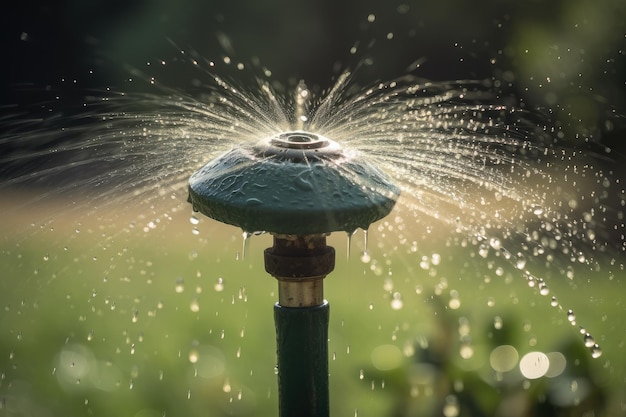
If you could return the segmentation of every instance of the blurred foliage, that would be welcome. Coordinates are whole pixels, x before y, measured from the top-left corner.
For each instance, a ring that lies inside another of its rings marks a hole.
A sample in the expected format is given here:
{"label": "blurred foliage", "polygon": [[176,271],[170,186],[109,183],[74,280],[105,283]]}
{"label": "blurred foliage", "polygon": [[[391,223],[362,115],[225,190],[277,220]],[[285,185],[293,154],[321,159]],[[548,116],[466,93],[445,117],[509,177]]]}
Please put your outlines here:
{"label": "blurred foliage", "polygon": [[[569,338],[554,344],[554,351],[562,353],[567,365],[564,372],[537,379],[525,379],[517,366],[505,372],[498,371],[489,366],[483,366],[473,369],[459,363],[459,356],[473,355],[472,351],[465,353],[457,348],[470,349],[469,336],[462,336],[459,344],[459,323],[467,320],[448,309],[442,297],[433,295],[430,300],[437,312],[438,322],[435,334],[417,343],[411,364],[385,372],[369,369],[375,380],[371,385],[382,384],[392,393],[394,404],[390,415],[394,417],[416,416],[471,417],[538,417],[597,416],[608,415],[606,390],[594,369],[595,365],[577,338]],[[503,319],[497,315],[499,325],[495,326],[493,321],[484,323],[486,344],[481,347],[483,355],[496,352],[496,348],[505,346],[514,351],[513,346],[524,346],[520,331],[522,316],[510,314]]]}
{"label": "blurred foliage", "polygon": [[[34,225],[27,240],[23,234],[5,233],[0,249],[3,275],[0,290],[0,416],[127,415],[137,417],[182,415],[245,416],[276,415],[275,339],[271,313],[277,284],[262,269],[262,249],[270,243],[266,236],[255,237],[244,261],[232,261],[242,242],[232,228],[207,222],[199,226],[206,238],[193,235],[179,213],[171,223],[161,223],[156,229],[142,233],[140,225],[104,239],[107,229],[102,217],[81,218],[80,233],[57,215],[54,227]],[[468,255],[457,249],[439,252],[446,261],[434,269],[407,268],[407,263],[417,264],[408,253],[372,248],[370,263],[338,258],[337,269],[326,280],[326,295],[331,303],[329,358],[332,415],[385,416],[613,416],[623,412],[623,335],[620,275],[611,282],[594,281],[593,294],[603,304],[600,310],[588,301],[591,285],[580,279],[574,291],[568,282],[552,281],[551,290],[567,298],[601,341],[604,355],[594,361],[562,311],[549,305],[550,297],[541,296],[522,281],[505,279],[486,280],[484,267],[477,268]],[[507,372],[496,372],[489,363],[491,352],[500,345],[515,346],[520,356],[533,351],[562,352],[567,362],[561,374],[531,380],[523,377],[516,362]],[[393,267],[393,277],[374,268],[382,260]],[[332,235],[331,244],[340,249],[346,237]],[[353,251],[362,250],[360,242],[354,242]],[[1,225],[6,230],[17,221]],[[402,306],[394,304],[401,294]]]}
{"label": "blurred foliage", "polygon": [[[397,77],[409,69],[419,76],[436,80],[457,79],[490,79],[503,94],[512,94],[529,109],[543,108],[554,124],[561,127],[565,140],[581,145],[585,138],[623,149],[624,117],[626,113],[626,19],[626,3],[620,0],[535,0],[531,1],[487,0],[478,4],[456,0],[439,2],[315,1],[289,2],[284,0],[223,2],[190,0],[171,2],[165,0],[132,2],[92,0],[87,2],[66,0],[59,2],[11,2],[9,15],[13,16],[2,35],[6,54],[12,58],[0,71],[5,84],[34,83],[34,92],[57,84],[61,78],[76,80],[79,87],[75,94],[84,94],[85,87],[102,88],[107,85],[128,90],[128,67],[144,69],[147,62],[168,61],[176,52],[170,41],[182,49],[193,51],[202,57],[219,63],[226,54],[234,60],[270,69],[276,81],[285,84],[305,80],[310,87],[328,88],[338,71],[366,62],[360,69],[361,80],[365,83]],[[182,73],[159,74],[175,86]],[[5,92],[6,101],[19,102],[21,97]],[[245,74],[239,72],[236,76],[240,83],[246,84]],[[70,95],[71,86],[66,86],[63,94]]]}

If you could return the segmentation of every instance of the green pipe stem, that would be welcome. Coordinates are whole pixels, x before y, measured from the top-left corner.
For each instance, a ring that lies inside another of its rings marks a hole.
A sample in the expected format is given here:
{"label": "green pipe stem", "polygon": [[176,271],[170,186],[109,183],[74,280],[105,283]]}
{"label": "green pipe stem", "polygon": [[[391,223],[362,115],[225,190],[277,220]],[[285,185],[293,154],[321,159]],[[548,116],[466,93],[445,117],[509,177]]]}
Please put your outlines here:
{"label": "green pipe stem", "polygon": [[274,314],[276,329],[278,365],[279,408],[279,417],[329,417],[328,358],[328,340],[329,306],[328,301],[319,306],[303,308],[284,307],[277,303],[274,308]]}
{"label": "green pipe stem", "polygon": [[323,299],[323,279],[334,269],[335,259],[335,250],[326,244],[325,234],[303,236],[283,235],[274,235],[274,245],[265,251],[265,270],[278,280],[279,294],[279,301],[274,308],[277,344],[279,400],[279,417],[329,417],[328,356],[328,345],[329,304]]}

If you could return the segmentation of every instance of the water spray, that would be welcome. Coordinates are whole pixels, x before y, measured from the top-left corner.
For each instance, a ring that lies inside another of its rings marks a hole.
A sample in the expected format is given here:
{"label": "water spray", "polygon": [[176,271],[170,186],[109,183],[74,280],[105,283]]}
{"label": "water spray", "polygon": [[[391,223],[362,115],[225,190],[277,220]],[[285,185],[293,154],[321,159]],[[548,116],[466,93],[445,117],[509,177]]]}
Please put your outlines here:
{"label": "water spray", "polygon": [[262,140],[255,145],[236,148],[210,162],[190,177],[189,184],[189,200],[195,210],[218,221],[240,227],[247,232],[267,232],[273,234],[273,246],[265,250],[265,270],[278,280],[278,301],[274,306],[277,346],[279,401],[279,416],[284,417],[320,417],[329,415],[328,366],[328,339],[329,303],[324,299],[323,280],[335,267],[335,250],[326,244],[326,238],[331,232],[342,231],[351,234],[359,228],[367,229],[370,224],[387,216],[395,204],[400,192],[391,179],[357,153],[344,150],[335,142],[320,135],[302,131],[292,131],[278,134]]}

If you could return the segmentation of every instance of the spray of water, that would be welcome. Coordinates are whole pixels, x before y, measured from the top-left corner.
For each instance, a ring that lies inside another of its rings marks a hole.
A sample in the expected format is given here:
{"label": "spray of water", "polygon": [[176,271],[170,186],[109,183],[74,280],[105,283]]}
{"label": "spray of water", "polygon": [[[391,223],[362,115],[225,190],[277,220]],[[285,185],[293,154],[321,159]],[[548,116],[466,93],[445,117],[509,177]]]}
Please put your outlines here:
{"label": "spray of water", "polygon": [[[622,180],[608,157],[609,149],[591,152],[568,148],[559,142],[559,129],[539,120],[538,116],[503,103],[491,83],[467,80],[432,82],[410,75],[364,88],[355,84],[350,71],[342,73],[328,90],[312,91],[301,81],[289,93],[266,76],[257,78],[255,87],[244,87],[218,76],[213,63],[193,58],[187,62],[201,77],[198,94],[162,85],[151,76],[135,73],[154,89],[146,93],[103,93],[86,98],[84,110],[72,116],[54,117],[36,120],[17,118],[7,119],[0,145],[9,151],[0,156],[0,172],[5,179],[2,189],[25,184],[55,185],[54,192],[80,196],[83,202],[101,207],[126,204],[131,200],[149,204],[156,199],[183,197],[190,174],[223,151],[289,130],[315,131],[370,159],[379,168],[394,177],[403,190],[395,222],[404,225],[396,230],[399,245],[427,252],[427,236],[439,233],[449,245],[469,247],[480,258],[505,260],[514,265],[522,278],[542,295],[552,294],[551,303],[573,318],[573,312],[563,307],[548,288],[549,282],[535,270],[553,269],[555,277],[573,280],[580,264],[591,270],[624,269],[623,257],[626,247],[623,212],[626,201]],[[600,356],[599,346],[591,343],[592,356]],[[424,236],[420,242],[411,238],[416,232]]]}

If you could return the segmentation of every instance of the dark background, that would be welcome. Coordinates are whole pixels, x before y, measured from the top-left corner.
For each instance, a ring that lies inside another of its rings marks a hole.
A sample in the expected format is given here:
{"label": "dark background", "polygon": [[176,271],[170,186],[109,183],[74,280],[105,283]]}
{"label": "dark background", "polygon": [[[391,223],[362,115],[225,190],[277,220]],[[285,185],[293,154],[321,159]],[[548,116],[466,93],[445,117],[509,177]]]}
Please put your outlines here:
{"label": "dark background", "polygon": [[[18,111],[31,112],[34,104],[48,100],[61,100],[70,108],[92,89],[112,88],[127,91],[137,86],[128,82],[131,70],[153,71],[146,65],[180,56],[177,49],[183,49],[221,64],[226,54],[235,62],[256,63],[271,70],[273,79],[288,85],[304,79],[310,87],[328,88],[339,71],[369,58],[371,65],[361,66],[358,80],[364,84],[397,77],[416,61],[422,63],[414,74],[433,80],[466,79],[487,79],[498,82],[499,90],[513,95],[527,108],[543,108],[562,126],[568,140],[576,143],[582,136],[624,151],[624,117],[626,110],[626,3],[621,0],[586,1],[555,0],[515,1],[511,0],[407,2],[343,1],[198,1],[43,0],[13,2],[4,10],[2,35],[3,63],[0,67],[4,119]],[[175,88],[185,88],[185,73],[169,69],[158,76]],[[250,81],[231,66],[216,71],[233,72],[244,84]],[[348,52],[356,44],[359,50],[355,55]],[[370,14],[377,16],[373,22],[367,21]]]}

